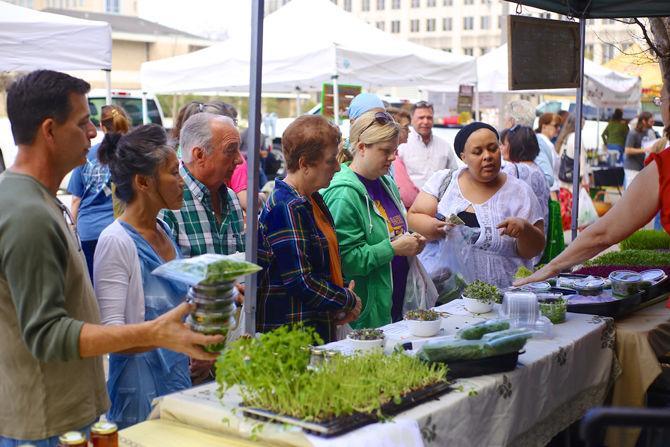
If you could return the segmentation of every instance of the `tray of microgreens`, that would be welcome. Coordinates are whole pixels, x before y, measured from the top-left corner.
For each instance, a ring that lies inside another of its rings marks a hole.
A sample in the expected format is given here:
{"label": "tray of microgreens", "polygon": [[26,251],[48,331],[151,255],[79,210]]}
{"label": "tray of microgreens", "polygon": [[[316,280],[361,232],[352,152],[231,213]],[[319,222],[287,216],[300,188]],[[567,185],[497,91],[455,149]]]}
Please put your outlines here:
{"label": "tray of microgreens", "polygon": [[244,415],[254,418],[299,426],[307,432],[327,437],[341,434],[366,424],[389,417],[427,400],[432,399],[450,389],[446,380],[447,366],[442,364],[429,364],[398,351],[386,356],[381,351],[355,356],[333,355],[316,367],[310,364],[310,346],[320,344],[321,340],[310,328],[296,326],[280,328],[254,338],[244,337],[229,344],[217,361],[216,376],[221,396],[233,386],[239,386]]}

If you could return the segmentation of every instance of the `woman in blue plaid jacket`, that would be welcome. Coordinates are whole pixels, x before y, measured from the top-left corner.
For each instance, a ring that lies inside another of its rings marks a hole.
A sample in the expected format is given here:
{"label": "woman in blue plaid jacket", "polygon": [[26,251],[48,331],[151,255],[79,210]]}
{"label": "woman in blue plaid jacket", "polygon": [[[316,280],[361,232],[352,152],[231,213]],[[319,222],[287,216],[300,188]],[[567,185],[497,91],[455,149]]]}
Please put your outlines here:
{"label": "woman in blue plaid jacket", "polygon": [[326,343],[335,340],[336,326],[355,320],[360,313],[361,301],[353,291],[353,282],[344,287],[338,243],[330,213],[318,191],[328,186],[339,166],[336,158],[340,136],[339,129],[320,116],[307,115],[297,118],[283,133],[282,144],[288,173],[285,179],[275,181],[275,187],[262,212],[259,221],[258,260],[263,269],[260,276],[256,317],[256,331],[265,332],[286,324],[300,323],[314,328]]}

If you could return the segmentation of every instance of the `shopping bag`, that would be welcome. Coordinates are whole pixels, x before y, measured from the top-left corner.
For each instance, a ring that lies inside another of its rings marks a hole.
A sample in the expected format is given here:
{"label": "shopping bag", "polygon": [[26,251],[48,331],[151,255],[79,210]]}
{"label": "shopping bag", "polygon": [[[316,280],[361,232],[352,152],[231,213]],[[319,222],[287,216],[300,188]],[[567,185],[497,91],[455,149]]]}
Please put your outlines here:
{"label": "shopping bag", "polygon": [[406,285],[403,307],[403,315],[409,311],[421,309],[424,310],[434,307],[438,297],[438,293],[436,287],[421,263],[416,256],[408,257],[409,269]]}
{"label": "shopping bag", "polygon": [[598,214],[596,209],[590,196],[585,188],[580,187],[579,198],[578,228],[583,228],[595,222],[598,218]]}

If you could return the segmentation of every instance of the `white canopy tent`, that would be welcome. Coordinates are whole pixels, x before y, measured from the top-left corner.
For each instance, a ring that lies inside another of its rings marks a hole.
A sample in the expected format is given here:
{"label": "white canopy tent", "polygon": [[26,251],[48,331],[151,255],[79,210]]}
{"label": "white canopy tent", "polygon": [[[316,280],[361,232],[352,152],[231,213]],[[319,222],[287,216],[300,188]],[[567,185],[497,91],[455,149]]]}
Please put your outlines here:
{"label": "white canopy tent", "polygon": [[[589,60],[585,60],[584,72],[585,80],[585,99],[595,107],[608,108],[639,108],[641,93],[641,79],[608,69]],[[529,91],[510,91],[508,87],[508,50],[505,44],[477,58],[477,81],[478,91],[482,93],[520,93]],[[536,92],[558,95],[576,95],[576,89],[548,89],[544,90],[536,90]],[[436,85],[423,88],[428,91],[458,91],[451,86]]]}
{"label": "white canopy tent", "polygon": [[[264,28],[262,85],[264,91],[320,91],[323,82],[332,81],[361,85],[365,87],[426,85],[436,83],[454,85],[476,82],[475,59],[468,56],[456,56],[449,53],[421,46],[395,37],[372,26],[325,0],[293,0],[265,19]],[[189,54],[142,64],[141,77],[143,89],[159,93],[175,93],[205,91],[247,91],[249,87],[250,40],[248,35],[240,35],[208,48]]]}
{"label": "white canopy tent", "polygon": [[112,63],[112,47],[111,28],[108,23],[74,18],[56,14],[42,12],[27,8],[20,7],[0,1],[0,71],[31,71],[37,69],[49,69],[62,71],[81,70],[103,70],[107,71],[108,97],[110,89],[110,74]]}

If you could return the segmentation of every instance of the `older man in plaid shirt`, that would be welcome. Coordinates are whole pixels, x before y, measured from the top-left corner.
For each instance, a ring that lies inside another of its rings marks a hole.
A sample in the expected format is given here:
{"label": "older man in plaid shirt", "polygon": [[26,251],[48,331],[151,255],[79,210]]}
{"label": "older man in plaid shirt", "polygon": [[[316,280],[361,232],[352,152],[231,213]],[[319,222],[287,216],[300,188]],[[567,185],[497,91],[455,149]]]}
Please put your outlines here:
{"label": "older man in plaid shirt", "polygon": [[242,163],[239,133],[232,119],[227,117],[208,113],[200,113],[188,118],[181,131],[180,142],[183,163],[180,167],[180,174],[185,181],[184,202],[179,211],[163,210],[161,217],[171,228],[176,242],[185,257],[192,257],[206,253],[227,254],[244,251],[244,230],[243,213],[235,193],[225,185],[230,179],[236,166]]}

